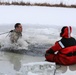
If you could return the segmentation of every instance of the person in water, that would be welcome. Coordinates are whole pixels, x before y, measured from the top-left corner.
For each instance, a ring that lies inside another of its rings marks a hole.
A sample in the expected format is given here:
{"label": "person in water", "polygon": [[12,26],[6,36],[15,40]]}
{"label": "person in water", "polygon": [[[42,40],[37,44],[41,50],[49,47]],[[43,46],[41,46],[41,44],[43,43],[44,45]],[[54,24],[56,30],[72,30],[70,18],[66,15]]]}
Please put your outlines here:
{"label": "person in water", "polygon": [[[67,27],[69,26],[64,26],[61,30],[60,36],[62,37],[61,40],[57,41],[56,41],[55,45],[54,45],[46,51],[45,55],[46,61],[52,62],[56,62],[58,64],[65,65],[69,65],[76,64],[76,42],[75,38],[71,37],[72,29],[72,27],[71,26]],[[57,52],[57,53],[56,54],[56,52]]]}
{"label": "person in water", "polygon": [[22,27],[21,23],[16,23],[14,27],[15,29],[10,31],[10,39],[11,43],[17,43],[18,39],[22,37]]}

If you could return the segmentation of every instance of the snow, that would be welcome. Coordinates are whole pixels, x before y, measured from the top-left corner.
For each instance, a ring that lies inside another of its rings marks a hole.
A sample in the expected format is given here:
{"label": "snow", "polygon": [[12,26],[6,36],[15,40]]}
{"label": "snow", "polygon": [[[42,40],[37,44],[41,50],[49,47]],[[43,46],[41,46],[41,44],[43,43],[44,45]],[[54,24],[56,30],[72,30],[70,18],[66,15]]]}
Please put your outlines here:
{"label": "snow", "polygon": [[51,75],[49,74],[54,75],[55,70],[56,68],[56,64],[55,63],[47,62],[34,62],[36,63],[31,63],[25,64],[21,67],[24,68],[22,71],[24,74],[28,75],[32,74],[30,75],[48,75],[46,74]]}
{"label": "snow", "polygon": [[22,23],[23,24],[28,24],[26,25],[30,24],[32,24],[39,25],[37,24],[46,25],[52,25],[65,26],[63,25],[75,26],[76,20],[76,9],[70,8],[61,8],[47,7],[38,7],[24,6],[0,6],[0,10],[1,8],[0,13],[0,19],[1,17],[0,21],[0,25],[5,24],[14,24],[18,22]]}

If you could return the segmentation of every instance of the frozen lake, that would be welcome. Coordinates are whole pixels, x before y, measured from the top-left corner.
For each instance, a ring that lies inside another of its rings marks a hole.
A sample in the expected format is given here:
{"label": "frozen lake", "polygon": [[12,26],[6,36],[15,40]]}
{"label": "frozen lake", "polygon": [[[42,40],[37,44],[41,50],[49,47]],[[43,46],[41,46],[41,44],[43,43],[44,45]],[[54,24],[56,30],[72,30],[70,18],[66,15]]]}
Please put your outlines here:
{"label": "frozen lake", "polygon": [[[48,7],[42,7],[32,6],[34,7],[28,6],[0,6],[0,34],[5,33],[7,34],[0,35],[0,45],[4,46],[3,47],[3,49],[0,49],[1,50],[5,49],[4,50],[6,51],[0,51],[0,75],[26,75],[22,73],[24,72],[19,71],[21,70],[21,69],[25,71],[25,69],[23,67],[24,64],[34,62],[44,62],[45,60],[45,56],[44,58],[45,51],[55,43],[55,41],[59,40],[60,39],[59,35],[62,27],[65,25],[69,26],[69,25],[73,27],[73,31],[72,36],[76,38],[76,9],[74,8],[64,8]],[[13,50],[15,51],[8,51],[10,50],[5,48],[12,46],[11,45],[9,42],[9,37],[8,39],[9,34],[8,32],[13,29],[14,29],[14,25],[17,21],[18,22],[22,23],[23,29],[23,37],[18,42],[18,44],[14,45],[13,49],[15,47],[17,48]],[[57,73],[56,71],[55,75],[76,75],[76,65],[67,66],[63,66],[57,65]],[[20,43],[21,47],[18,46]],[[27,44],[28,46],[28,47],[26,46]],[[19,48],[21,49],[16,49]],[[57,0],[59,1],[61,0]],[[72,1],[74,0],[70,0]],[[27,47],[27,51],[26,49]]]}

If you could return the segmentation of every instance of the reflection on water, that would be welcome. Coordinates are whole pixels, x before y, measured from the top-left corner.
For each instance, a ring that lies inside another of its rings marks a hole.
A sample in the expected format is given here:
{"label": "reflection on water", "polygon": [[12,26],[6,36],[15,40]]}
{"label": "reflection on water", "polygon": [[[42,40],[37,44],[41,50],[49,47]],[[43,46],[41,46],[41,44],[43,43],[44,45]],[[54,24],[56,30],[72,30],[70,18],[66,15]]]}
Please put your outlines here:
{"label": "reflection on water", "polygon": [[[12,74],[18,72],[20,69],[21,68],[21,60],[23,56],[22,55],[16,54],[15,53],[1,52],[0,55],[1,57],[0,57],[1,59],[0,59],[0,67],[2,67],[0,68],[1,70],[0,71],[1,73],[8,74],[8,75],[15,75],[15,74]],[[5,65],[5,66],[1,66],[1,65]],[[3,54],[2,56],[1,53]],[[2,61],[3,63],[1,63]],[[6,70],[5,72],[4,70]],[[5,67],[7,67],[5,68]],[[1,69],[1,68],[3,68]],[[2,69],[3,69],[3,70]]]}
{"label": "reflection on water", "polygon": [[69,69],[72,71],[76,71],[76,64],[74,65],[69,66]]}
{"label": "reflection on water", "polygon": [[12,65],[13,63],[13,66],[14,70],[19,71],[21,67],[21,60],[22,56],[18,56],[17,54],[10,54],[12,53],[8,54],[4,53],[4,54],[8,59],[8,60]]}
{"label": "reflection on water", "polygon": [[[42,57],[37,58],[39,57],[37,57],[29,56],[21,54],[12,53],[8,52],[0,52],[0,73],[3,75],[23,75],[21,71],[20,73],[20,70],[22,66],[22,64],[24,64],[30,62],[42,61],[45,59]],[[23,68],[22,67],[22,69],[23,69]]]}

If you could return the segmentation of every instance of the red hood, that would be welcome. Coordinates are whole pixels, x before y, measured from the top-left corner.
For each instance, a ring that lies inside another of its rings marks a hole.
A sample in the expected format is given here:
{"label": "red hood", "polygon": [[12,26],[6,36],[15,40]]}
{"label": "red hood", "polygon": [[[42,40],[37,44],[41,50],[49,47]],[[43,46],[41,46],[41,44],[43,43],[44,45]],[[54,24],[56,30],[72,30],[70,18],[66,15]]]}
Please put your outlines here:
{"label": "red hood", "polygon": [[72,27],[71,26],[67,27],[69,26],[66,26],[63,31],[63,33],[61,32],[62,33],[61,36],[62,37],[66,38],[70,38],[71,36],[72,31]]}

